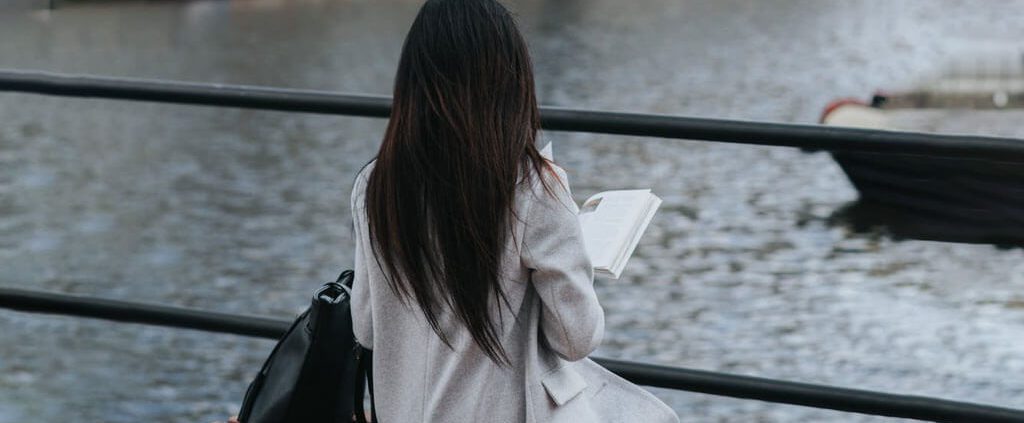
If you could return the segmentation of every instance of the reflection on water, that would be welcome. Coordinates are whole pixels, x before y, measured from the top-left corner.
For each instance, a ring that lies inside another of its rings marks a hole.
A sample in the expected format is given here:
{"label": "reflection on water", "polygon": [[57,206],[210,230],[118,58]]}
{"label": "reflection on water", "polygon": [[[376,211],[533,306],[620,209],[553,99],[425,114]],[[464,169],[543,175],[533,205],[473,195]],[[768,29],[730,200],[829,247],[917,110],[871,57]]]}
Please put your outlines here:
{"label": "reflection on water", "polygon": [[[665,201],[620,281],[597,281],[609,327],[600,355],[741,373],[1024,407],[1024,382],[1007,376],[1024,372],[1024,262],[1021,251],[980,246],[892,240],[828,225],[828,215],[857,196],[829,156],[782,149],[548,132],[581,200],[600,190],[651,186]],[[351,178],[375,150],[383,125],[381,120],[0,94],[0,264],[2,284],[284,317],[301,310],[311,289],[334,275],[351,260],[347,202]],[[981,3],[787,0],[767,4],[751,0],[535,1],[514,3],[534,52],[542,101],[553,105],[811,123],[828,99],[912,85],[945,55],[944,45],[976,39],[1014,41],[1024,39],[1017,17],[1024,2]],[[109,75],[281,86],[388,94],[402,38],[420,2],[311,1],[67,2],[54,12],[6,5],[0,17],[0,66]],[[211,421],[234,411],[247,381],[271,346],[270,341],[0,311],[0,421]],[[694,421],[877,421],[871,417],[657,390],[686,419]]]}

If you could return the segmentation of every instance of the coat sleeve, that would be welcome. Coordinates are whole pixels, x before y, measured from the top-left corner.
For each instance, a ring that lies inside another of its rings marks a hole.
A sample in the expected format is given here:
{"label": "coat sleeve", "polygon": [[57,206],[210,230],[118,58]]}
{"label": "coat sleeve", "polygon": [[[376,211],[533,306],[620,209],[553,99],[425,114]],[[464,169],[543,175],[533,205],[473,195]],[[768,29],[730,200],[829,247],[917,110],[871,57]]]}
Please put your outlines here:
{"label": "coat sleeve", "polygon": [[574,361],[584,358],[597,348],[603,338],[604,324],[604,312],[598,301],[593,285],[593,271],[591,261],[585,249],[582,233],[577,217],[578,207],[572,197],[565,172],[559,167],[553,166],[556,175],[542,174],[550,189],[550,194],[537,182],[537,188],[533,189],[525,224],[526,228],[523,240],[522,259],[525,266],[530,269],[531,281],[542,302],[540,325],[542,333],[547,343],[558,355],[567,360]]}
{"label": "coat sleeve", "polygon": [[364,245],[368,237],[363,236],[368,232],[367,223],[365,219],[365,204],[363,199],[365,191],[366,182],[365,169],[357,177],[353,187],[351,199],[351,213],[353,221],[354,255],[352,296],[351,307],[354,334],[359,343],[367,348],[373,349],[372,301],[368,268],[373,259],[370,245]]}

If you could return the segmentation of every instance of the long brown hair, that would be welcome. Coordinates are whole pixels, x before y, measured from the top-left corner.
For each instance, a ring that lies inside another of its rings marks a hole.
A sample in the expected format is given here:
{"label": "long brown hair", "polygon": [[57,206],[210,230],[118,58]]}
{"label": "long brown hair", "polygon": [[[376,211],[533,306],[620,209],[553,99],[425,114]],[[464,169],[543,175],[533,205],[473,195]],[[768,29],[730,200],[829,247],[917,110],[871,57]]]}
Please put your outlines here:
{"label": "long brown hair", "polygon": [[514,200],[517,185],[549,169],[535,144],[540,122],[535,93],[532,68],[527,47],[510,13],[495,0],[429,0],[423,5],[405,40],[395,80],[391,117],[366,190],[366,211],[375,254],[394,293],[405,300],[415,300],[431,327],[450,348],[449,338],[439,326],[439,316],[445,305],[468,330],[477,345],[497,364],[510,363],[489,312],[490,300],[508,302],[500,285],[499,267],[515,221]]}

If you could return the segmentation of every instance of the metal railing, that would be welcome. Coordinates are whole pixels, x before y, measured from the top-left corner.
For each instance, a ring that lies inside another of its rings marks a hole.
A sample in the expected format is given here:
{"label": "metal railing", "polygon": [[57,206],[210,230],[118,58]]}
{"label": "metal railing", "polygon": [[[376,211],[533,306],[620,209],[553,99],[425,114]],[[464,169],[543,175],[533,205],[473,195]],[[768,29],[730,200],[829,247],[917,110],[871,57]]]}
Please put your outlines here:
{"label": "metal railing", "polygon": [[[776,123],[569,109],[553,107],[541,107],[542,127],[552,130],[710,141],[745,144],[796,147],[804,149],[932,156],[1024,163],[1024,140],[984,136],[950,135],[795,124]],[[62,96],[99,98],[327,114],[385,118],[390,114],[390,97],[359,95],[290,89],[101,77],[7,70],[0,70],[0,91],[22,92]]]}
{"label": "metal railing", "polygon": [[[972,403],[917,396],[902,395],[770,379],[593,357],[594,361],[626,379],[642,385],[724,396],[876,415],[941,422],[1024,422],[1024,411]],[[231,314],[186,308],[0,287],[0,307],[27,312],[58,314],[144,324],[275,339],[283,335],[290,325],[290,321],[256,316]]]}
{"label": "metal railing", "polygon": [[[818,150],[929,156],[1020,163],[1024,163],[1024,139],[947,135],[818,126],[579,110],[542,107],[542,127],[555,130],[793,147]],[[608,359],[594,358],[598,363],[634,383],[671,389],[868,414],[942,422],[1024,422],[1024,411],[987,405],[918,396],[901,395]],[[66,75],[38,72],[0,70],[0,91],[21,92],[74,97],[84,97],[372,117],[388,117],[391,103],[388,97],[327,93],[303,90]],[[23,311],[60,314],[276,339],[286,330],[290,322],[266,317],[235,315],[184,308],[0,287],[0,307]]]}

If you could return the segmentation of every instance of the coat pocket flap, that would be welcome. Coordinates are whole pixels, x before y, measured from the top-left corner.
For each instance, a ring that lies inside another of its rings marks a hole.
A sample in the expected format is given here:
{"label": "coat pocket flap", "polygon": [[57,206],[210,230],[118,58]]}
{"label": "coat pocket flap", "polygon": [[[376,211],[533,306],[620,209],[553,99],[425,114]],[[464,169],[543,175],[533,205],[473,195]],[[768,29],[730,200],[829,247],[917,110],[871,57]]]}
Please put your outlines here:
{"label": "coat pocket flap", "polygon": [[582,392],[587,386],[585,379],[569,365],[561,368],[544,377],[542,383],[549,397],[559,406],[564,404]]}

